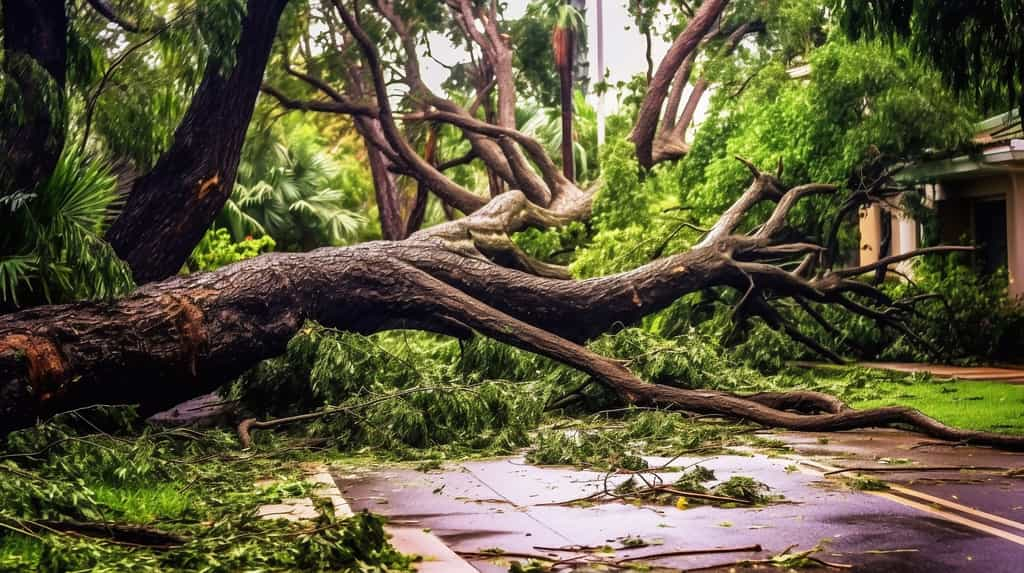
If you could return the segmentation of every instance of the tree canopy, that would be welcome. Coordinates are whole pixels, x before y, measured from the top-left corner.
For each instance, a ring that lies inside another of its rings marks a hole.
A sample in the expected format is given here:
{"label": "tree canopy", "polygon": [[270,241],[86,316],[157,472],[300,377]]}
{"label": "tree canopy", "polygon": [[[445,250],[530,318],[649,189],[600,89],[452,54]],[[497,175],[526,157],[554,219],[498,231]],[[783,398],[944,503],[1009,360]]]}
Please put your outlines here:
{"label": "tree canopy", "polygon": [[921,0],[838,0],[835,4],[841,25],[851,37],[880,37],[905,40],[914,53],[924,58],[939,70],[948,84],[958,91],[970,94],[984,113],[999,113],[1014,104],[1024,114],[1024,7],[1020,2],[1003,0],[959,1],[938,2]]}

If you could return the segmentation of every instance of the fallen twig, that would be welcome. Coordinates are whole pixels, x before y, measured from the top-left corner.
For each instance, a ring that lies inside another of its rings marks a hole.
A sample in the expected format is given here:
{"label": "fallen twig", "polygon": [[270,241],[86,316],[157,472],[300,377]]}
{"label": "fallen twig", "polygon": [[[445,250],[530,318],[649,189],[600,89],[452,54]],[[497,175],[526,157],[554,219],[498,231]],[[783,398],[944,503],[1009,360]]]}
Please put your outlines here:
{"label": "fallen twig", "polygon": [[617,560],[618,564],[634,561],[645,561],[670,557],[696,555],[725,553],[746,552],[761,552],[763,549],[759,543],[755,545],[738,547],[680,550],[660,552],[646,555],[628,557]]}
{"label": "fallen twig", "polygon": [[15,520],[20,529],[9,528],[23,533],[27,531],[69,534],[103,539],[116,544],[135,547],[142,547],[150,549],[169,549],[182,546],[189,541],[186,537],[170,532],[144,526],[102,522],[83,522],[72,520]]}
{"label": "fallen twig", "polygon": [[[489,551],[456,551],[457,554],[464,557],[489,559],[498,558],[516,558],[529,559],[549,563],[552,568],[573,563],[583,562],[589,565],[597,565],[620,569],[633,568],[629,563],[639,561],[646,561],[671,557],[725,553],[750,552],[759,552],[763,550],[761,544],[737,547],[673,550],[638,556],[634,556],[615,559],[606,555],[596,555],[592,553],[605,548],[601,546],[587,546],[577,545],[558,548],[553,547],[533,546],[537,550],[581,553],[567,557],[558,557],[546,555],[521,552]],[[617,547],[615,551],[635,549],[637,547]]]}
{"label": "fallen twig", "polygon": [[845,468],[824,472],[824,476],[836,475],[847,472],[878,473],[903,472],[951,471],[1009,471],[1009,469],[1004,467],[990,466],[901,466],[897,467],[853,467]]}

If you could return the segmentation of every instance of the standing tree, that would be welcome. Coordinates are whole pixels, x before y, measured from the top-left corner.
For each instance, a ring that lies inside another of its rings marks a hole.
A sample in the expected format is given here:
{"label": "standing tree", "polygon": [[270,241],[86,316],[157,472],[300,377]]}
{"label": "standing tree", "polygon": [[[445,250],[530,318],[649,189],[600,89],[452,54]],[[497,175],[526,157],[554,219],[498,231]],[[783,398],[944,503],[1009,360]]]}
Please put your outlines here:
{"label": "standing tree", "polygon": [[[528,255],[512,238],[517,231],[557,227],[589,218],[596,204],[619,189],[583,189],[564,176],[539,142],[515,129],[515,83],[496,2],[447,1],[445,18],[478,49],[478,67],[490,74],[467,108],[434,94],[419,78],[415,50],[425,19],[386,0],[375,0],[372,10],[356,11],[340,0],[329,3],[345,29],[346,49],[359,56],[358,71],[367,88],[364,100],[354,100],[309,73],[299,72],[326,100],[278,99],[290,106],[351,114],[379,131],[373,142],[390,161],[391,169],[415,179],[441,201],[467,215],[415,233],[400,241],[382,241],[302,253],[271,253],[220,269],[148,284],[121,300],[29,309],[5,316],[0,325],[0,430],[26,426],[42,416],[90,403],[139,403],[147,413],[216,388],[263,359],[280,354],[306,320],[363,334],[393,329],[419,329],[465,338],[477,333],[577,368],[630,404],[722,415],[795,430],[824,431],[899,424],[939,438],[1021,448],[1024,438],[950,428],[910,408],[897,407],[855,411],[833,396],[807,391],[742,395],[644,382],[623,365],[583,346],[589,339],[664,309],[685,294],[715,288],[738,292],[734,315],[760,317],[769,325],[825,355],[832,353],[807,336],[779,309],[787,303],[832,305],[913,337],[905,323],[911,302],[895,300],[859,277],[920,254],[954,251],[965,247],[933,247],[851,268],[835,268],[825,253],[825,238],[803,233],[790,215],[809,197],[839,194],[836,185],[787,183],[781,166],[770,172],[739,158],[749,173],[749,185],[693,247],[616,274],[575,281],[564,267]],[[462,186],[417,152],[398,123],[454,127],[466,137],[484,166],[513,189],[485,199]],[[693,54],[727,3],[705,0],[692,17],[656,73],[633,131],[633,140],[651,150],[662,103],[678,67]],[[393,99],[383,53],[395,46],[411,96],[400,102]],[[238,62],[229,77],[260,75],[240,62],[250,51],[243,28]],[[497,89],[494,122],[476,117],[493,84]],[[194,221],[179,214],[170,218],[186,232]],[[872,193],[857,192],[849,201],[871,201]],[[247,18],[270,15],[251,5]]]}
{"label": "standing tree", "polygon": [[[158,35],[175,33],[171,26],[178,20],[195,18],[200,36],[207,36],[205,73],[170,143],[150,170],[134,181],[120,215],[109,228],[105,236],[119,256],[127,262],[139,284],[176,274],[221,208],[232,190],[240,152],[280,17],[288,0],[257,1],[217,0],[192,8],[171,7],[180,13],[154,29],[144,28],[120,15],[108,2],[93,0],[88,3],[98,16],[138,40],[109,64],[94,93],[87,97],[83,148],[88,137],[97,99],[132,52],[151,44]],[[66,81],[69,71],[92,66],[92,47],[68,23],[68,8],[64,0],[38,2],[4,1],[2,121],[0,125],[0,145],[6,156],[0,167],[0,196],[28,195],[51,174],[63,150],[67,127]],[[176,59],[166,51],[152,59],[159,61]],[[77,16],[85,21],[94,15],[86,12]]]}
{"label": "standing tree", "polygon": [[226,30],[238,30],[237,44],[211,51],[201,82],[167,149],[151,170],[135,182],[121,213],[107,232],[107,238],[119,256],[129,264],[138,284],[161,279],[176,274],[231,195],[242,147],[282,12],[288,0],[250,0],[243,6],[239,0],[225,0],[214,4],[207,9],[223,4]]}
{"label": "standing tree", "polygon": [[0,164],[0,201],[16,194],[30,194],[36,185],[50,175],[57,164],[66,136],[66,100],[64,91],[66,82],[68,21],[63,0],[5,0],[2,4],[3,28],[3,61],[0,73],[0,153],[5,158]]}
{"label": "standing tree", "polygon": [[569,4],[557,5],[555,20],[551,40],[555,66],[560,79],[561,145],[561,156],[563,175],[571,181],[575,180],[575,164],[573,156],[573,71],[575,66],[576,38],[583,28],[582,14]]}

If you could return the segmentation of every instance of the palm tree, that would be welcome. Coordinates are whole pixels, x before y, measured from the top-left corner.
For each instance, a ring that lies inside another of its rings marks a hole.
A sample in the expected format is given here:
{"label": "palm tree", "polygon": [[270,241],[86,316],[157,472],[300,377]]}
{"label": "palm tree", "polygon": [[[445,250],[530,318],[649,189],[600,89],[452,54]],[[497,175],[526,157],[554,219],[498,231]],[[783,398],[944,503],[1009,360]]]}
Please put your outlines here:
{"label": "palm tree", "polygon": [[118,203],[117,183],[107,164],[91,159],[68,145],[49,179],[32,192],[13,195],[0,200],[0,226],[6,230],[0,237],[0,307],[5,308],[97,298],[107,298],[128,292],[134,286],[130,270],[116,255],[102,237],[112,212]]}
{"label": "palm tree", "polygon": [[217,223],[228,229],[237,241],[248,235],[270,235],[279,247],[284,250],[310,250],[321,246],[344,244],[357,235],[367,221],[366,217],[346,207],[357,200],[335,185],[340,170],[338,163],[314,142],[302,138],[285,143],[278,141],[255,153],[259,157],[245,161],[239,170],[239,180]]}
{"label": "palm tree", "polygon": [[575,180],[572,139],[573,113],[573,68],[575,56],[576,35],[582,32],[585,26],[582,14],[574,7],[566,3],[555,6],[555,21],[552,33],[552,46],[556,68],[559,74],[562,137],[561,152],[563,174],[570,180]]}

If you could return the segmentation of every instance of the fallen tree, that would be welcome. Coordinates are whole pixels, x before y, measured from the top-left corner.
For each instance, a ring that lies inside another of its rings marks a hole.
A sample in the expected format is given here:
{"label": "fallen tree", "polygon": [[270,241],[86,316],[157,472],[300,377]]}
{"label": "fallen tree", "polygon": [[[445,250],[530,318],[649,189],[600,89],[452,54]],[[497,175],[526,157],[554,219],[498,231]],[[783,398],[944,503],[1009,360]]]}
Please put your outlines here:
{"label": "fallen tree", "polygon": [[[534,261],[515,248],[507,235],[530,226],[548,226],[583,215],[589,209],[590,195],[578,190],[556,196],[552,208],[538,207],[516,190],[499,196],[471,216],[420,232],[401,242],[380,242],[294,254],[269,254],[209,273],[180,277],[148,285],[123,301],[41,307],[9,315],[0,326],[0,412],[4,431],[27,425],[38,418],[86,404],[116,402],[140,403],[144,411],[155,411],[220,386],[260,360],[277,355],[306,320],[361,333],[410,327],[464,337],[475,332],[576,367],[619,394],[626,403],[724,415],[765,425],[807,431],[825,431],[900,424],[938,438],[1013,448],[1024,446],[1020,437],[952,429],[908,407],[852,410],[833,397],[812,392],[764,393],[746,396],[644,383],[618,363],[593,353],[580,342],[661,309],[685,293],[712,286],[732,287],[745,293],[740,306],[800,338],[772,304],[783,298],[838,304],[890,327],[900,328],[896,315],[855,301],[850,295],[871,296],[877,304],[898,308],[882,292],[853,278],[915,254],[962,248],[939,247],[881,260],[875,265],[837,270],[815,269],[812,262],[789,272],[768,261],[799,255],[814,262],[823,248],[815,243],[784,243],[786,215],[803,196],[836,191],[831,186],[807,185],[785,189],[775,176],[755,171],[753,183],[696,248],[622,274],[588,280],[556,279],[552,266]],[[742,218],[755,204],[773,199],[778,202],[770,216],[754,235],[734,233]]]}
{"label": "fallen tree", "polygon": [[[685,294],[718,286],[741,292],[732,315],[739,323],[755,316],[832,360],[840,357],[801,332],[778,307],[790,299],[806,310],[816,304],[832,304],[901,332],[925,346],[902,321],[911,308],[857,277],[921,254],[962,250],[966,247],[934,247],[882,259],[871,265],[837,270],[832,266],[836,222],[824,241],[808,238],[787,223],[788,214],[805,197],[840,192],[835,186],[816,184],[789,186],[782,182],[782,168],[771,174],[744,160],[753,182],[695,247],[616,275],[575,281],[565,268],[533,258],[517,246],[511,235],[528,228],[550,228],[589,217],[595,190],[584,190],[568,180],[535,140],[502,123],[488,123],[439,99],[399,119],[392,110],[376,44],[341,2],[332,3],[362,55],[375,98],[374,105],[359,104],[335,93],[331,110],[366,119],[373,145],[390,161],[393,171],[413,176],[444,203],[469,215],[416,233],[401,241],[382,241],[302,253],[272,253],[214,271],[147,284],[123,300],[34,308],[7,315],[0,322],[0,431],[10,431],[61,411],[96,403],[139,403],[143,412],[154,412],[221,386],[261,360],[278,355],[306,320],[352,332],[371,333],[391,329],[420,329],[464,338],[479,334],[556,360],[586,373],[631,404],[719,415],[806,432],[901,425],[938,438],[1013,448],[1024,447],[1024,437],[952,429],[908,407],[853,410],[834,397],[814,392],[762,393],[747,396],[645,383],[622,365],[583,346],[589,339],[663,309]],[[415,152],[397,125],[398,121],[452,124],[474,142],[477,157],[514,189],[485,199],[460,186]],[[473,19],[493,27],[493,12],[449,0],[479,43],[499,54],[500,34],[480,35]],[[704,3],[683,36],[701,39],[722,3]],[[854,192],[839,211],[842,216],[885,195],[880,182]],[[749,233],[748,215],[762,203],[775,203],[769,215]],[[515,103],[509,82],[497,78],[499,109]],[[386,20],[399,27],[402,20],[381,0],[377,6]],[[309,102],[287,102],[297,109],[317,109]]]}

